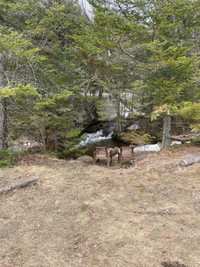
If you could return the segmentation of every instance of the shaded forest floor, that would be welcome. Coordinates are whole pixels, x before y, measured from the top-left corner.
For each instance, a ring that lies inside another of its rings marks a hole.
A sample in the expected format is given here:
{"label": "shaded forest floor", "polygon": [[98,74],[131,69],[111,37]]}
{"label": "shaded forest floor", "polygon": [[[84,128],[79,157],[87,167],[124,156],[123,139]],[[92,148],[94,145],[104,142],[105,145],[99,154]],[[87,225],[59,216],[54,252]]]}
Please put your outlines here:
{"label": "shaded forest floor", "polygon": [[95,166],[77,161],[68,161],[58,160],[42,155],[28,155],[22,159],[16,167],[0,170],[0,186],[6,186],[21,181],[26,180],[38,174],[40,180],[38,184],[0,196],[0,266],[33,266],[64,266],[68,267],[78,266],[97,267],[110,266],[114,267],[127,266],[162,266],[167,267],[200,266],[199,246],[200,242],[200,163],[184,168],[179,166],[180,159],[200,155],[200,148],[190,146],[188,147],[180,147],[149,154],[137,159],[135,164],[131,167],[119,169],[118,167]]}

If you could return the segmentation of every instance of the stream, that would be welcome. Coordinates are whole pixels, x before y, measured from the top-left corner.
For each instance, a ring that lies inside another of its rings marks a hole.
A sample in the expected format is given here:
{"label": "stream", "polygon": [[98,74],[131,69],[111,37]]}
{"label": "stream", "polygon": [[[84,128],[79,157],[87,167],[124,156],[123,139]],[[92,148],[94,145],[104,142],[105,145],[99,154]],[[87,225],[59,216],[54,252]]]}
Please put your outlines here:
{"label": "stream", "polygon": [[[93,151],[96,146],[101,147],[106,147],[111,148],[125,146],[129,146],[128,144],[122,141],[113,139],[113,134],[116,127],[116,122],[112,121],[108,121],[110,122],[100,122],[94,125],[91,126],[93,127],[88,127],[88,133],[87,131],[84,135],[84,139],[83,140],[79,142],[78,146],[84,148],[88,148],[87,152],[84,154],[88,155],[93,156]],[[156,152],[160,151],[161,147],[160,145],[156,143],[153,144],[145,145],[135,147],[134,150],[135,153],[140,152]],[[182,142],[173,141],[171,145],[180,145],[181,143]]]}
{"label": "stream", "polygon": [[112,139],[113,133],[113,132],[108,133],[110,134],[105,134],[102,129],[94,133],[85,133],[86,136],[84,140],[83,140],[77,145],[83,148],[88,148],[88,152],[87,150],[86,154],[87,155],[93,156],[93,153],[94,149],[96,146],[101,147],[113,147],[128,146],[127,144],[121,141],[117,140],[117,141]]}
{"label": "stream", "polygon": [[[78,145],[79,146],[83,148],[88,148],[88,150],[86,153],[86,155],[90,155],[91,156],[93,155],[94,147],[98,146],[101,147],[112,147],[112,148],[116,147],[125,146],[129,146],[128,144],[118,140],[112,140],[113,132],[108,133],[110,134],[105,134],[102,129],[92,133],[85,133],[85,139],[81,141]],[[139,146],[133,149],[136,152],[156,152],[160,150],[160,146],[157,144],[151,144],[147,145]]]}

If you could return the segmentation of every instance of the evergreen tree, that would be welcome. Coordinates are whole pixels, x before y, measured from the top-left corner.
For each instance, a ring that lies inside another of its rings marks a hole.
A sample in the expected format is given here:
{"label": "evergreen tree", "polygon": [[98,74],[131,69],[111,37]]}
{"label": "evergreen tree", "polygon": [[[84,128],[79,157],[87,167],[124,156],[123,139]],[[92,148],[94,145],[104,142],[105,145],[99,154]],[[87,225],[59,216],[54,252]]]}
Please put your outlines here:
{"label": "evergreen tree", "polygon": [[[196,92],[195,79],[197,71],[198,57],[194,52],[194,46],[196,42],[194,37],[199,28],[199,3],[195,1],[176,0],[174,1],[162,1],[152,0],[148,1],[140,0],[130,2],[117,0],[110,5],[104,3],[104,11],[110,9],[114,12],[119,14],[123,21],[128,21],[127,25],[134,25],[134,28],[126,27],[122,34],[123,44],[118,43],[124,52],[135,58],[139,57],[140,63],[136,64],[138,68],[143,69],[143,76],[140,72],[140,78],[147,84],[143,93],[147,102],[150,106],[154,106],[155,111],[154,115],[163,111],[163,147],[170,146],[170,139],[171,117],[170,112],[171,108],[185,99],[190,99],[192,95]],[[138,49],[136,53],[132,54],[134,50],[128,49],[130,46],[130,42],[124,42],[126,35],[133,43],[136,41],[138,45]],[[100,2],[96,0],[93,4],[99,8]],[[161,105],[161,109],[156,107]],[[117,38],[117,34],[114,36]]]}
{"label": "evergreen tree", "polygon": [[148,92],[152,98],[153,105],[156,106],[154,114],[159,114],[162,110],[163,116],[163,147],[167,147],[170,146],[171,118],[172,108],[184,100],[190,99],[195,94],[195,89],[198,59],[197,54],[193,53],[193,47],[194,45],[192,37],[199,20],[196,3],[192,1],[177,0],[173,1],[166,1],[158,2],[156,1],[154,6],[151,6],[151,15],[148,20],[152,22],[153,26],[149,29],[152,33],[152,42],[144,44],[149,52],[148,64],[145,68],[148,75],[147,81],[149,92]]}

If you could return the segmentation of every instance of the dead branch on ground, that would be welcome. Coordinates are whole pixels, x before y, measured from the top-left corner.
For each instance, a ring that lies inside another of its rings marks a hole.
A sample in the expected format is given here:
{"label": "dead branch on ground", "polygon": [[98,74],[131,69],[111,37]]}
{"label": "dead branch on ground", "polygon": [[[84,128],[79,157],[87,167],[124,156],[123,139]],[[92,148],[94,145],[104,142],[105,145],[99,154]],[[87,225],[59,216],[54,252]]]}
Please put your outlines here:
{"label": "dead branch on ground", "polygon": [[34,184],[39,180],[39,177],[37,176],[34,177],[26,181],[18,183],[14,185],[9,186],[0,188],[0,195],[2,194],[6,194],[16,189],[28,187],[29,185]]}
{"label": "dead branch on ground", "polygon": [[181,213],[176,212],[172,212],[165,210],[167,211],[139,211],[131,210],[119,209],[126,212],[129,212],[137,214],[143,214],[158,215],[180,215]]}

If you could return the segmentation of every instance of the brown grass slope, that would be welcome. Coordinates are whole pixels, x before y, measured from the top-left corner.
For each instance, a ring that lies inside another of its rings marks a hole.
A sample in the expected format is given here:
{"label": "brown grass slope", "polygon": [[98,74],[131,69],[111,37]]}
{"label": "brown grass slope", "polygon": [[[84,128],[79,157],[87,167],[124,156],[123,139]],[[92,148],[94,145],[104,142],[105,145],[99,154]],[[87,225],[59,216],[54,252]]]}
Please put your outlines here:
{"label": "brown grass slope", "polygon": [[78,266],[96,267],[110,266],[114,267],[129,266],[177,266],[200,266],[200,163],[184,168],[179,166],[179,161],[184,158],[200,154],[200,149],[196,147],[186,147],[182,148],[171,149],[148,155],[133,166],[126,169],[111,168],[89,165],[75,161],[59,161],[43,156],[37,156],[21,161],[18,166],[8,169],[0,170],[0,186],[5,186],[24,180],[38,174],[40,180],[38,184],[0,196],[0,266],[24,266],[28,267],[65,266],[69,267]]}

